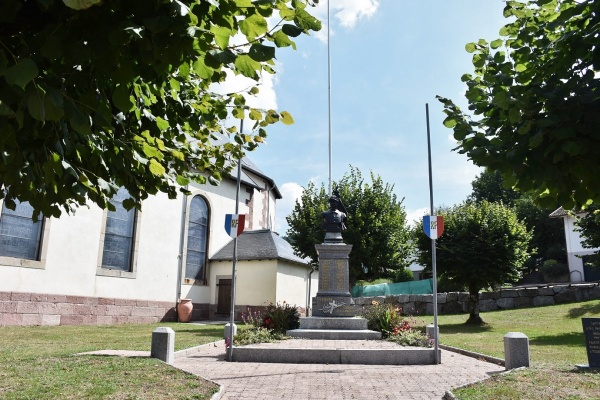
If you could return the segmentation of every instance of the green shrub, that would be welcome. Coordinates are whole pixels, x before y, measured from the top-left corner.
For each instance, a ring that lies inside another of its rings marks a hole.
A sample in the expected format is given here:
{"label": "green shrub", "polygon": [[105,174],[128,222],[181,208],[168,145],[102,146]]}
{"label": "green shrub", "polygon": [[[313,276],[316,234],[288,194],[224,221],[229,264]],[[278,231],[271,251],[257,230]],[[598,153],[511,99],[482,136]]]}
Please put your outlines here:
{"label": "green shrub", "polygon": [[379,284],[389,283],[393,283],[391,279],[387,278],[379,278],[372,281],[362,280],[358,280],[355,282],[355,286],[367,286]]}
{"label": "green shrub", "polygon": [[234,345],[238,346],[259,343],[268,343],[273,342],[284,339],[284,336],[281,334],[268,329],[267,328],[251,326],[247,329],[238,331],[234,338]]}
{"label": "green shrub", "polygon": [[281,305],[280,303],[274,304],[268,304],[262,317],[262,327],[272,330],[277,333],[285,334],[287,330],[297,329],[300,326],[299,321],[300,316],[296,307],[283,302]]}
{"label": "green shrub", "polygon": [[393,335],[387,336],[387,340],[398,344],[404,346],[427,347],[433,347],[433,341],[425,334],[419,330],[415,329],[410,329],[408,330],[400,331]]}
{"label": "green shrub", "polygon": [[540,270],[545,276],[552,278],[557,278],[569,273],[569,269],[567,264],[559,263],[555,260],[552,259],[544,261],[543,265]]}
{"label": "green shrub", "polygon": [[394,278],[393,276],[394,283],[413,281],[414,279],[414,275],[412,271],[411,271],[407,268],[400,268],[394,272]]}

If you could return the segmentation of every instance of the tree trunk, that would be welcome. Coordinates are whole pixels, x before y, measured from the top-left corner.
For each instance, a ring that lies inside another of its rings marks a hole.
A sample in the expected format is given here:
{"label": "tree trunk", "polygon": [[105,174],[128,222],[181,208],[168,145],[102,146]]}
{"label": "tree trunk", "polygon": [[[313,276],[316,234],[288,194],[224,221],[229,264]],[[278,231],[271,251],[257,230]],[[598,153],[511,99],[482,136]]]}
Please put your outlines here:
{"label": "tree trunk", "polygon": [[470,288],[469,291],[469,303],[468,301],[469,309],[469,317],[465,324],[474,325],[484,325],[485,323],[481,318],[479,314],[479,290]]}

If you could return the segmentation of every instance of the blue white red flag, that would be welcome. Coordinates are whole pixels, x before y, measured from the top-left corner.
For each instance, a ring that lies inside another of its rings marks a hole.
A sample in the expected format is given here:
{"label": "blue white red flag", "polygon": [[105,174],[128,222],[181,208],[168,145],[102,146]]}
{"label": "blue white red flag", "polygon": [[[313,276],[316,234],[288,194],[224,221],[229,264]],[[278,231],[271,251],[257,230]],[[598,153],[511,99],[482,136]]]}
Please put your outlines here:
{"label": "blue white red flag", "polygon": [[423,216],[423,228],[425,233],[429,238],[434,239],[439,238],[442,234],[444,229],[444,225],[443,216]]}
{"label": "blue white red flag", "polygon": [[235,238],[241,234],[244,230],[245,224],[245,220],[246,214],[226,214],[225,223],[225,229],[230,237]]}

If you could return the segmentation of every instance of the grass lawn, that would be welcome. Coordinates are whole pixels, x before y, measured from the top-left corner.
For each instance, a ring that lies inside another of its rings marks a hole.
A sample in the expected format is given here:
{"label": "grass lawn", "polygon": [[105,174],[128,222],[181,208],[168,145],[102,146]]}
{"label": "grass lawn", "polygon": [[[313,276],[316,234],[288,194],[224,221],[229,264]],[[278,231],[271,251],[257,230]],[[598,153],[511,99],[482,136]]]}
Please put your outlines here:
{"label": "grass lawn", "polygon": [[[175,369],[154,359],[87,356],[74,356],[75,353],[104,349],[129,350],[150,350],[151,332],[159,326],[169,326],[176,331],[176,350],[211,342],[222,339],[224,326],[169,323],[146,325],[30,327],[0,327],[0,399],[207,399],[219,389],[213,384]],[[531,368],[497,375],[483,382],[452,392],[462,400],[487,399],[556,399],[600,399],[600,373],[581,372],[574,369],[574,364],[588,363],[580,317],[600,317],[600,300],[536,308],[483,313],[482,317],[488,324],[482,327],[465,326],[466,315],[439,316],[441,343],[503,358],[503,336],[508,332],[522,332],[530,338]]]}
{"label": "grass lawn", "polygon": [[500,375],[481,383],[452,392],[459,398],[467,400],[482,399],[534,399],[538,400],[551,399],[600,399],[600,373],[577,371],[574,364],[588,364],[581,317],[600,317],[600,300],[534,308],[481,313],[481,317],[488,325],[481,327],[464,326],[467,315],[443,315],[439,317],[440,341],[445,344],[504,359],[503,338],[507,332],[521,332],[528,336],[530,344],[530,362],[531,368]]}
{"label": "grass lawn", "polygon": [[208,399],[219,389],[216,385],[175,369],[155,359],[88,356],[74,356],[75,353],[104,349],[127,350],[150,350],[152,331],[160,326],[169,326],[176,332],[175,351],[222,339],[223,325],[163,324],[96,326],[20,327],[0,327],[0,398],[5,399]]}

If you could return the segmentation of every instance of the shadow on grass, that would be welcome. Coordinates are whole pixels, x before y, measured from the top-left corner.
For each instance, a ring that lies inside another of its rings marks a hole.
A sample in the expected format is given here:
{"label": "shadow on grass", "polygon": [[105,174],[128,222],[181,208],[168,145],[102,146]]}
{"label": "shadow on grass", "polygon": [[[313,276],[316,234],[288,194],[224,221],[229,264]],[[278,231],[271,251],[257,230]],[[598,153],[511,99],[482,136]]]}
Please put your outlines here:
{"label": "shadow on grass", "polygon": [[564,333],[553,335],[538,336],[530,339],[529,341],[531,345],[546,346],[571,346],[580,347],[585,344],[584,335],[582,331],[581,333],[575,332],[570,332],[568,333]]}
{"label": "shadow on grass", "polygon": [[589,314],[600,314],[600,301],[596,304],[591,304],[587,303],[576,307],[571,308],[568,312],[568,318],[578,318],[584,315]]}
{"label": "shadow on grass", "polygon": [[463,323],[456,323],[454,324],[440,324],[439,328],[445,332],[443,333],[478,333],[491,331],[493,328],[492,326],[487,324],[483,325],[470,325]]}

